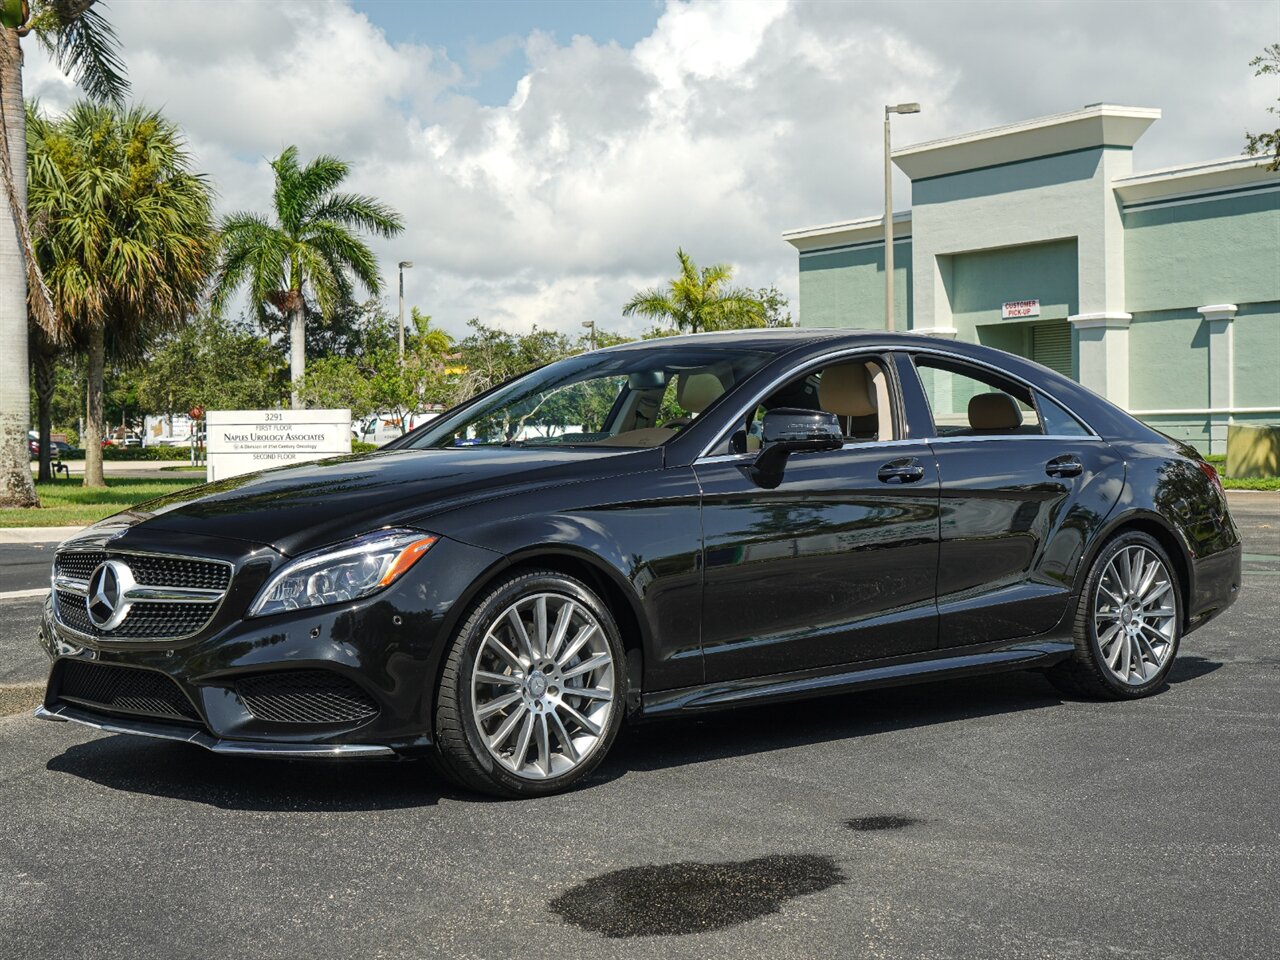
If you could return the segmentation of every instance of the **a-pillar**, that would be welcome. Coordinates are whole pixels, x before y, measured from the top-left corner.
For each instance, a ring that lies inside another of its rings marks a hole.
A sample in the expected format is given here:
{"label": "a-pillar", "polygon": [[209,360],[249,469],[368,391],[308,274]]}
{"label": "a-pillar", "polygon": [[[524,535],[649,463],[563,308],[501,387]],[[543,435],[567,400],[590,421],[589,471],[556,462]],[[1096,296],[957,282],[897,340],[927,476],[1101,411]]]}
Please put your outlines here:
{"label": "a-pillar", "polygon": [[1129,328],[1132,315],[1124,312],[1104,312],[1074,315],[1067,318],[1075,329],[1078,348],[1077,380],[1083,385],[1124,409],[1129,407]]}
{"label": "a-pillar", "polygon": [[1232,322],[1238,310],[1237,304],[1215,304],[1197,308],[1208,328],[1209,378],[1209,403],[1210,453],[1226,453],[1228,427],[1231,417],[1230,411],[1234,404],[1233,375],[1233,347]]}

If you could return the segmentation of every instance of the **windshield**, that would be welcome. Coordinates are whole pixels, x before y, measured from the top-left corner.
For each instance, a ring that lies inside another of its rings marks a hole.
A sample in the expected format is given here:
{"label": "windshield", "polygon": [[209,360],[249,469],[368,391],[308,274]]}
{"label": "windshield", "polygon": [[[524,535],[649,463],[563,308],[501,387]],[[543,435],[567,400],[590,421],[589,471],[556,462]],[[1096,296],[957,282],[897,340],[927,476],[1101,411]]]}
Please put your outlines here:
{"label": "windshield", "polygon": [[653,343],[590,353],[556,362],[512,381],[465,408],[439,418],[403,445],[411,448],[458,447],[477,445],[652,447],[664,442],[689,424],[721,396],[771,358],[766,353],[721,346],[694,346],[686,342],[666,346]]}

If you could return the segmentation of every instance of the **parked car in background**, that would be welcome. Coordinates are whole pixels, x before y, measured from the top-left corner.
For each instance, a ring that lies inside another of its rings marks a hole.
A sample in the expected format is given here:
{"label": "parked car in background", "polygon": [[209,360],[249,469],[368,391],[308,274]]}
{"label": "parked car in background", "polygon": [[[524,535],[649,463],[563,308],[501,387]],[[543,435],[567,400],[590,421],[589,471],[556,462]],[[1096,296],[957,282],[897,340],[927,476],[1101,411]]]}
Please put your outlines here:
{"label": "parked car in background", "polygon": [[636,342],[564,359],[481,394],[378,451],[238,477],[152,501],[96,525],[58,548],[40,637],[53,663],[40,717],[190,743],[236,756],[359,758],[428,756],[460,785],[507,797],[541,796],[580,785],[607,754],[624,722],[1002,670],[1036,669],[1073,694],[1127,701],[1160,691],[1184,637],[1233,604],[1241,583],[1241,540],[1214,469],[1197,454],[1049,368],[987,347],[912,335],[810,329],[739,331]]}
{"label": "parked car in background", "polygon": [[[79,456],[82,451],[62,439],[52,438],[50,442],[55,457],[59,458]],[[30,431],[28,441],[30,458],[35,459],[39,458],[40,448],[39,436],[37,431]]]}

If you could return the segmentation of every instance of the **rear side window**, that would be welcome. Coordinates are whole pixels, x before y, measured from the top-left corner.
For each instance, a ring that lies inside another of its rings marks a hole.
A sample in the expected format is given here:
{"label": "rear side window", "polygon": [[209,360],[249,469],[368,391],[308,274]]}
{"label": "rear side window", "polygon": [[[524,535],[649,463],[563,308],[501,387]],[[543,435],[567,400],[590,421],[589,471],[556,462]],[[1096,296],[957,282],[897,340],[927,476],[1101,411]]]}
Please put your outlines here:
{"label": "rear side window", "polygon": [[916,356],[914,362],[930,406],[937,436],[1037,435],[1045,433],[1030,389],[995,372],[940,358]]}
{"label": "rear side window", "polygon": [[1052,436],[1089,436],[1090,432],[1086,427],[1062,406],[1037,390],[1035,396],[1037,406],[1045,433]]}

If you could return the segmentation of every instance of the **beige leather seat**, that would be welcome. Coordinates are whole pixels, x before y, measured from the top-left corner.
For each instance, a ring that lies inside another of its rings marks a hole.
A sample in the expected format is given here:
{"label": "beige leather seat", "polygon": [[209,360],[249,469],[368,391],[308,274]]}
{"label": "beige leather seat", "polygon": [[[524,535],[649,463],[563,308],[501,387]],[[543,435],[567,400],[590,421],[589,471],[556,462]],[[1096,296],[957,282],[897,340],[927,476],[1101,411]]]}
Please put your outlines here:
{"label": "beige leather seat", "polygon": [[711,373],[684,373],[677,376],[676,397],[678,405],[692,414],[700,414],[724,393],[724,387],[719,378]]}
{"label": "beige leather seat", "polygon": [[877,362],[852,362],[824,368],[819,381],[819,405],[824,411],[835,414],[842,419],[846,435],[866,439],[893,439],[892,417],[885,374]]}
{"label": "beige leather seat", "polygon": [[1023,423],[1022,413],[1015,399],[1005,392],[991,392],[971,397],[968,404],[968,419],[971,430],[980,433],[1000,433],[1017,431]]}

